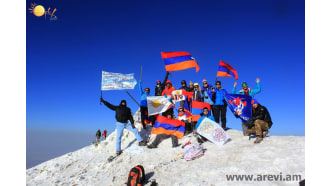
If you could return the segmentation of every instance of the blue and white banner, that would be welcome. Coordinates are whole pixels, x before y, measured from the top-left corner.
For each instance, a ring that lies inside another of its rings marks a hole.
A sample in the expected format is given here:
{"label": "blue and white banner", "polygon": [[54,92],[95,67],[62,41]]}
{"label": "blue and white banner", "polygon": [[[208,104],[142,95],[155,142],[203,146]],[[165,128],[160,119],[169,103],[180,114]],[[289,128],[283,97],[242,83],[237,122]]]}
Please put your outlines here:
{"label": "blue and white banner", "polygon": [[136,79],[134,79],[134,73],[130,74],[125,74],[108,72],[102,71],[102,79],[101,90],[117,90],[130,89],[134,89],[134,88],[137,83]]}
{"label": "blue and white banner", "polygon": [[247,95],[233,94],[226,94],[225,97],[225,99],[228,104],[228,106],[236,118],[240,118],[243,122],[245,122],[252,117],[252,107],[251,100],[252,102],[252,97]]}

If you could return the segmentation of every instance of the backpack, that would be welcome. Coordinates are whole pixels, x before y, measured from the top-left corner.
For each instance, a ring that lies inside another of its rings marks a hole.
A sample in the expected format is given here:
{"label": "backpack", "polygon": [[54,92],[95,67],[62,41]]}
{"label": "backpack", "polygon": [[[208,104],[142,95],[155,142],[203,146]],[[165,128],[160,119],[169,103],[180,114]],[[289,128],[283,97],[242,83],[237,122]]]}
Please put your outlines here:
{"label": "backpack", "polygon": [[204,155],[204,150],[203,145],[199,144],[189,144],[185,146],[183,150],[183,155],[185,160],[190,161],[198,158]]}
{"label": "backpack", "polygon": [[143,182],[144,184],[145,178],[145,174],[144,169],[142,165],[138,165],[134,167],[130,170],[128,177],[128,179],[126,183],[129,186],[142,186]]}

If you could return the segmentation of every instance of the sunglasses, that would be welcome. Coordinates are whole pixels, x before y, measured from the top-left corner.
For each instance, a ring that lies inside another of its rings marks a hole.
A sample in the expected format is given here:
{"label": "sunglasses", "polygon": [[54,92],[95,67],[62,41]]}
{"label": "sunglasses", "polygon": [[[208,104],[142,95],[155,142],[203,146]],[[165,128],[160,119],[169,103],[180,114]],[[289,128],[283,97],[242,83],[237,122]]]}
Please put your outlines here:
{"label": "sunglasses", "polygon": [[183,110],[179,110],[179,112],[183,112]]}

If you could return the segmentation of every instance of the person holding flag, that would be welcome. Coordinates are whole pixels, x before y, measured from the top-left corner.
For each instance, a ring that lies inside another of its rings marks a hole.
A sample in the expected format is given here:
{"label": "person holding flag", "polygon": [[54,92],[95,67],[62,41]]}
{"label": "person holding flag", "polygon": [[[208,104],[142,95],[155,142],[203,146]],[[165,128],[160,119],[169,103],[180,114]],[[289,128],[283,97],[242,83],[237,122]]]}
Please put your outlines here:
{"label": "person holding flag", "polygon": [[[146,144],[143,140],[138,131],[135,127],[134,124],[134,120],[132,116],[131,110],[126,104],[126,100],[121,101],[119,106],[115,106],[106,101],[101,97],[100,99],[101,103],[102,103],[110,109],[115,111],[116,113],[115,117],[117,122],[116,123],[116,132],[117,130],[116,139],[116,153],[117,155],[121,154],[121,138],[124,128],[128,129],[129,131],[133,132],[139,144],[139,146],[145,146]],[[127,122],[130,121],[130,123]]]}
{"label": "person holding flag", "polygon": [[146,128],[145,120],[149,118],[145,118],[148,117],[147,99],[147,96],[148,98],[150,92],[150,88],[145,88],[145,91],[142,90],[142,85],[141,87],[142,81],[141,79],[139,82],[139,90],[141,98],[140,104],[141,120],[143,128],[143,129],[147,129]]}
{"label": "person holding flag", "polygon": [[[256,89],[252,89],[248,87],[247,83],[245,82],[242,83],[242,89],[238,91],[236,91],[236,88],[237,82],[234,83],[234,86],[232,90],[232,93],[235,94],[248,95],[252,97],[252,98],[257,94],[261,92],[260,81],[260,79],[258,78],[256,79],[257,87]],[[243,134],[244,136],[248,136],[250,134],[247,132],[247,128],[243,121],[242,124],[242,128]]]}
{"label": "person holding flag", "polygon": [[224,95],[228,93],[227,92],[222,86],[221,88],[221,83],[220,81],[216,81],[216,88],[214,89],[212,89],[212,99],[214,103],[213,107],[211,108],[213,109],[212,111],[215,121],[220,124],[219,119],[221,116],[221,125],[224,130],[226,130],[226,119],[227,103],[225,102]]}
{"label": "person holding flag", "polygon": [[233,94],[237,94],[248,95],[252,97],[252,98],[257,94],[261,92],[260,81],[260,79],[258,78],[256,79],[257,87],[256,89],[252,89],[248,87],[247,83],[245,82],[242,83],[242,89],[238,91],[236,91],[236,88],[237,82],[234,83],[234,88],[233,86],[232,92]]}

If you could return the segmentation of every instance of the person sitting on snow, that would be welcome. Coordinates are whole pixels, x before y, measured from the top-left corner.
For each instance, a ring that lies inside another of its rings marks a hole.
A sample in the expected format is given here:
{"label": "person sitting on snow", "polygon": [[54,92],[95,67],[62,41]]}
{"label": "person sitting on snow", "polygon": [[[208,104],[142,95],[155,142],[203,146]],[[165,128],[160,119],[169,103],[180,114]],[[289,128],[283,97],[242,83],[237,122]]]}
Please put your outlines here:
{"label": "person sitting on snow", "polygon": [[191,117],[187,117],[187,115],[185,113],[183,108],[181,107],[179,107],[178,110],[178,120],[180,120],[184,122],[185,122],[185,134],[187,134],[191,132],[192,132],[192,128]]}
{"label": "person sitting on snow", "polygon": [[247,132],[251,133],[255,133],[257,137],[254,143],[260,143],[267,134],[268,133],[268,129],[270,129],[272,125],[273,124],[269,113],[266,107],[263,106],[259,104],[259,102],[255,99],[253,99],[252,102],[252,108],[253,106],[252,113],[252,118],[251,118],[244,124],[248,127]]}
{"label": "person sitting on snow", "polygon": [[[155,139],[151,144],[146,147],[151,148],[157,148],[157,147],[162,140],[170,137],[172,140],[172,147],[174,148],[178,146],[178,138],[174,135],[161,134],[157,134],[156,138]],[[172,119],[173,119],[173,117],[170,113],[169,115],[168,113],[167,118]]]}
{"label": "person sitting on snow", "polygon": [[199,143],[203,143],[204,142],[208,140],[204,137],[198,134],[197,133],[197,129],[202,121],[203,121],[204,118],[208,118],[212,120],[213,121],[215,121],[214,117],[210,114],[209,110],[206,106],[205,108],[204,106],[203,111],[201,114],[201,117],[199,118],[195,128],[193,132],[195,134],[197,134],[197,140]]}

